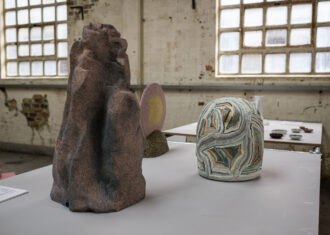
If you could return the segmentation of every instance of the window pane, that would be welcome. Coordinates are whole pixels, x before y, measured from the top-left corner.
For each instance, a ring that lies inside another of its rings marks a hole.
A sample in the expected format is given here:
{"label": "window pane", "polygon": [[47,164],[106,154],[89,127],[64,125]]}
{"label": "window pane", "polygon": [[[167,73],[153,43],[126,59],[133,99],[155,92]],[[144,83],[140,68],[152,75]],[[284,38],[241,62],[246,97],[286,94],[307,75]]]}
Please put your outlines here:
{"label": "window pane", "polygon": [[227,9],[221,11],[220,20],[220,27],[223,28],[230,28],[239,27],[240,23],[240,9]]}
{"label": "window pane", "polygon": [[28,0],[17,0],[17,7],[24,7],[28,5]]}
{"label": "window pane", "polygon": [[56,75],[56,61],[45,61],[45,75]]}
{"label": "window pane", "polygon": [[30,10],[30,22],[33,23],[40,23],[41,21],[41,8],[34,8]]}
{"label": "window pane", "polygon": [[262,31],[246,31],[244,34],[244,46],[249,47],[260,47],[262,44]]}
{"label": "window pane", "polygon": [[5,0],[5,9],[15,8],[16,7],[15,4],[15,0]]}
{"label": "window pane", "polygon": [[227,33],[221,33],[220,38],[220,50],[223,51],[234,51],[239,49],[239,33],[237,32],[229,32]]}
{"label": "window pane", "polygon": [[17,62],[8,62],[7,65],[7,75],[10,76],[17,76]]}
{"label": "window pane", "polygon": [[34,27],[30,29],[32,30],[30,32],[31,40],[32,41],[37,41],[41,40],[41,28],[39,27]]}
{"label": "window pane", "polygon": [[[319,47],[330,47],[330,27],[318,27],[317,30],[317,35],[316,46]],[[330,15],[330,12],[329,13]]]}
{"label": "window pane", "polygon": [[28,28],[20,28],[18,32],[18,38],[19,42],[25,42],[29,40],[29,32]]}
{"label": "window pane", "polygon": [[41,61],[33,61],[32,64],[32,75],[34,76],[43,75],[43,62]]}
{"label": "window pane", "polygon": [[27,24],[29,23],[28,10],[26,9],[24,10],[19,10],[17,14],[18,14],[17,19],[18,17],[18,23],[19,25],[23,24]]}
{"label": "window pane", "polygon": [[57,53],[58,57],[67,57],[68,55],[68,46],[67,42],[61,42],[59,43],[58,44],[58,49]]}
{"label": "window pane", "polygon": [[268,73],[283,73],[285,72],[286,64],[286,55],[284,54],[267,54],[265,57],[265,72]]}
{"label": "window pane", "polygon": [[266,46],[277,46],[275,47],[281,46],[285,46],[287,42],[287,31],[285,30],[267,30],[266,35]]}
{"label": "window pane", "polygon": [[294,5],[292,6],[291,17],[291,24],[298,24],[307,23],[311,23],[312,19],[312,5],[310,4],[303,4],[301,5]]}
{"label": "window pane", "polygon": [[256,3],[263,2],[263,0],[243,0],[244,5],[245,4],[252,3]]}
{"label": "window pane", "polygon": [[43,40],[50,40],[54,39],[54,26],[45,26],[43,29]]}
{"label": "window pane", "polygon": [[317,22],[330,22],[330,1],[325,1],[323,2],[319,2],[318,5],[317,18]]}
{"label": "window pane", "polygon": [[222,6],[227,5],[229,5],[240,4],[240,0],[221,0],[221,4]]}
{"label": "window pane", "polygon": [[16,25],[16,12],[14,11],[10,11],[6,12],[5,16],[5,20],[6,26]]}
{"label": "window pane", "polygon": [[55,48],[54,43],[45,43],[44,46],[44,55],[54,55],[55,53]]}
{"label": "window pane", "polygon": [[224,74],[227,73],[238,73],[238,68],[239,56],[237,55],[222,55],[220,58],[220,73]]}
{"label": "window pane", "polygon": [[311,43],[311,30],[308,28],[303,28],[301,29],[292,29],[291,32],[290,41],[290,45],[307,45]]}
{"label": "window pane", "polygon": [[316,53],[316,64],[315,68],[316,72],[330,72],[330,52],[318,52],[320,53]]}
{"label": "window pane", "polygon": [[43,8],[43,20],[44,22],[48,22],[55,21],[55,7],[53,6],[51,7],[47,7]]}
{"label": "window pane", "polygon": [[43,4],[51,4],[55,2],[55,0],[43,0]]}
{"label": "window pane", "polygon": [[67,39],[67,24],[58,24],[57,27],[57,38],[60,39]]}
{"label": "window pane", "polygon": [[[67,0],[57,0],[57,2],[66,2]],[[236,1],[236,0],[232,0],[232,1]],[[230,0],[231,1],[231,0]]]}
{"label": "window pane", "polygon": [[244,54],[242,58],[242,73],[261,73],[262,69],[262,56],[258,54]]}
{"label": "window pane", "polygon": [[58,67],[59,75],[67,75],[68,73],[68,65],[67,60],[60,60],[58,63]]}
{"label": "window pane", "polygon": [[10,29],[6,29],[6,42],[16,42],[16,28],[8,28]]}
{"label": "window pane", "polygon": [[11,46],[7,46],[6,49],[7,59],[17,59],[17,46],[15,45],[9,45]]}
{"label": "window pane", "polygon": [[65,5],[59,5],[61,6],[57,6],[57,20],[60,21],[67,20],[67,6]]}
{"label": "window pane", "polygon": [[245,10],[244,19],[244,26],[261,26],[263,23],[263,9],[261,8],[251,8],[253,9],[249,9]]}
{"label": "window pane", "polygon": [[42,49],[41,44],[32,44],[31,47],[31,56],[41,56],[42,54]]}
{"label": "window pane", "polygon": [[23,76],[27,76],[30,75],[30,63],[28,62],[20,62],[19,65],[19,75]]}
{"label": "window pane", "polygon": [[19,45],[19,56],[29,56],[29,46],[24,44],[25,45]]}
{"label": "window pane", "polygon": [[291,73],[295,72],[300,73],[311,72],[311,54],[309,53],[294,53],[290,54],[290,64],[289,69]]}
{"label": "window pane", "polygon": [[279,7],[269,7],[267,10],[266,24],[269,25],[280,25],[287,24],[287,7],[285,6],[281,6]]}
{"label": "window pane", "polygon": [[30,5],[40,5],[41,4],[41,0],[30,0]]}

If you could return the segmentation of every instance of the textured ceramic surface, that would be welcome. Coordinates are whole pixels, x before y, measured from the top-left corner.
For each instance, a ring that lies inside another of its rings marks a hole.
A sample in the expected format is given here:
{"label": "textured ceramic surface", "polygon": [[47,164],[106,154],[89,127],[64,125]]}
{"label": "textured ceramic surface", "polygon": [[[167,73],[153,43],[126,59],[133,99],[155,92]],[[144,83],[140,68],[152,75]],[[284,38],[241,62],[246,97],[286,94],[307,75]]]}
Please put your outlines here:
{"label": "textured ceramic surface", "polygon": [[226,181],[240,181],[249,180],[258,177],[261,172],[263,153],[263,140],[264,130],[262,120],[254,105],[244,99],[236,98],[220,98],[212,101],[203,109],[197,127],[197,135],[196,152],[198,163],[199,174],[204,177],[215,180]]}
{"label": "textured ceramic surface", "polygon": [[300,134],[290,134],[290,138],[293,140],[301,140],[302,139],[302,135]]}
{"label": "textured ceramic surface", "polygon": [[121,210],[143,199],[145,195],[145,180],[142,174],[142,161],[144,149],[144,140],[140,125],[140,107],[135,95],[129,90],[130,74],[128,57],[126,53],[127,43],[112,25],[92,23],[84,27],[82,40],[75,41],[71,49],[70,60],[70,74],[68,82],[67,96],[62,124],[55,148],[53,164],[53,185],[50,197],[55,201],[67,206],[71,211],[113,212]]}
{"label": "textured ceramic surface", "polygon": [[275,129],[270,132],[274,133],[278,133],[284,135],[288,134],[287,133],[287,130],[283,129]]}
{"label": "textured ceramic surface", "polygon": [[165,97],[164,93],[161,87],[158,83],[150,83],[144,90],[142,95],[140,104],[141,110],[141,125],[144,135],[147,136],[154,131],[162,129],[164,124],[166,112],[166,108]]}
{"label": "textured ceramic surface", "polygon": [[292,133],[300,133],[301,131],[301,129],[297,128],[293,128],[291,129]]}
{"label": "textured ceramic surface", "polygon": [[270,133],[270,137],[272,138],[279,139],[283,137],[283,134],[279,133]]}
{"label": "textured ceramic surface", "polygon": [[165,153],[169,151],[169,148],[166,137],[161,131],[157,130],[156,130],[146,137],[144,152],[144,157],[147,158],[151,158],[160,156]]}

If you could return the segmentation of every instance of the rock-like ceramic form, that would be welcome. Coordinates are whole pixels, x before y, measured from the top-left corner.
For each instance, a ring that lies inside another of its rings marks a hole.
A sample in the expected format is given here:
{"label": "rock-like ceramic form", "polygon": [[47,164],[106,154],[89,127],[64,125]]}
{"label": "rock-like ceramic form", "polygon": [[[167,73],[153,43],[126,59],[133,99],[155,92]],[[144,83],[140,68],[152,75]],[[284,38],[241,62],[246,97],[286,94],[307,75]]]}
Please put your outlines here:
{"label": "rock-like ceramic form", "polygon": [[73,211],[82,211],[105,212],[117,211],[129,206],[143,199],[145,195],[145,181],[141,170],[144,148],[144,140],[142,131],[140,127],[140,108],[135,95],[129,90],[130,76],[128,57],[126,53],[127,44],[125,40],[120,37],[120,33],[111,25],[93,23],[84,27],[82,40],[75,42],[71,49],[70,74],[68,83],[67,98],[60,131],[55,148],[53,164],[53,175],[54,181],[50,197],[55,201],[67,206]]}
{"label": "rock-like ceramic form", "polygon": [[145,136],[147,136],[154,131],[158,130],[162,130],[164,124],[166,112],[166,107],[165,96],[163,91],[161,87],[158,83],[150,83],[144,90],[141,99],[140,103],[141,109],[141,126]]}
{"label": "rock-like ceramic form", "polygon": [[150,158],[159,156],[169,151],[169,149],[165,135],[160,131],[158,130],[156,130],[146,137],[146,142],[145,146],[144,157],[149,158],[150,156]]}
{"label": "rock-like ceramic form", "polygon": [[240,181],[249,180],[258,177],[261,171],[263,155],[264,131],[262,120],[254,105],[244,99],[236,98],[219,98],[208,103],[201,113],[197,128],[197,134],[196,153],[198,161],[198,166],[199,174],[206,178],[222,181]]}

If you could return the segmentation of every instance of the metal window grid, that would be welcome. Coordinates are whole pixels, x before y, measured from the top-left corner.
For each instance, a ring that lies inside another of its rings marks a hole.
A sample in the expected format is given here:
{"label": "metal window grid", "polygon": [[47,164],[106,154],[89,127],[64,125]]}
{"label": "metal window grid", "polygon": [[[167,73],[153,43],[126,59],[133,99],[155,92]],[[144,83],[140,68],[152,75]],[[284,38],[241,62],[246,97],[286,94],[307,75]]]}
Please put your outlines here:
{"label": "metal window grid", "polygon": [[[2,13],[3,11],[3,20],[2,25],[3,31],[2,40],[3,44],[2,67],[2,76],[11,78],[20,77],[27,77],[31,78],[36,77],[66,77],[67,73],[60,74],[59,67],[62,62],[67,69],[68,58],[67,56],[63,57],[58,57],[58,43],[68,43],[67,37],[68,33],[67,31],[65,38],[58,39],[57,30],[58,25],[67,25],[67,7],[66,7],[65,20],[58,20],[58,6],[68,6],[66,0],[56,0],[52,3],[44,3],[46,0],[41,0],[39,5],[30,5],[31,0],[27,0],[27,6],[17,7],[17,2],[22,0],[16,0],[15,7],[13,8],[6,8],[6,2],[3,0]],[[55,61],[56,70],[55,74],[45,74],[45,61]],[[47,22],[44,21],[44,9],[50,7],[54,7],[54,20]],[[31,9],[40,9],[41,13],[41,22],[35,23],[31,23]],[[18,10],[27,10],[28,23],[24,24],[18,24]],[[32,62],[42,62],[42,74],[32,75]],[[19,64],[22,62],[29,62],[29,75],[20,75]],[[16,59],[7,59],[7,46],[16,46]],[[6,13],[15,11],[16,24],[8,25],[6,21]],[[41,36],[40,40],[31,40],[31,28],[40,28],[41,32]],[[7,42],[7,29],[16,29],[16,41],[12,42]],[[53,26],[53,39],[44,39],[44,28],[47,26]],[[19,41],[19,29],[28,29],[28,37],[27,41]],[[13,75],[8,75],[7,64],[11,62],[16,63],[16,70],[17,74]],[[31,45],[41,45],[41,55],[32,56],[31,51]],[[28,45],[29,56],[20,56],[18,47],[23,45]],[[44,55],[45,51],[44,46],[51,43],[54,47],[54,54],[50,55]]]}
{"label": "metal window grid", "polygon": [[[319,2],[329,2],[329,0],[293,0],[271,1],[263,0],[258,3],[245,3],[241,0],[239,4],[231,5],[221,5],[221,0],[217,0],[216,27],[216,76],[221,77],[231,77],[231,75],[244,77],[245,74],[248,77],[261,77],[274,76],[283,77],[287,75],[294,76],[306,75],[318,77],[321,75],[329,75],[330,73],[326,72],[324,73],[315,71],[316,52],[330,52],[330,47],[316,47],[316,32],[318,27],[326,26],[330,27],[330,22],[317,23],[317,8]],[[289,61],[290,53],[311,53],[311,72],[292,73],[289,69]],[[291,8],[295,5],[301,5],[304,4],[312,4],[312,16],[311,23],[295,24],[291,24]],[[265,73],[265,54],[286,54],[286,64],[284,73]],[[287,24],[279,25],[266,25],[267,11],[268,7],[277,7],[280,6],[287,6]],[[260,54],[262,57],[261,66],[262,70],[261,73],[242,73],[242,56],[245,54]],[[220,12],[227,9],[240,9],[240,20],[239,27],[234,28],[220,28]],[[239,32],[239,46],[238,50],[228,51],[220,51],[220,34],[226,32]],[[283,29],[287,31],[286,42],[286,46],[266,46],[266,30]],[[239,55],[238,73],[222,73],[220,70],[220,57],[223,55]],[[262,25],[250,27],[244,26],[244,14],[246,9],[253,9],[256,8],[263,8],[263,18]],[[310,28],[310,36],[311,43],[308,45],[290,45],[290,37],[292,29],[301,29],[304,28]],[[262,30],[262,45],[259,47],[248,47],[243,45],[244,37],[244,32]]]}

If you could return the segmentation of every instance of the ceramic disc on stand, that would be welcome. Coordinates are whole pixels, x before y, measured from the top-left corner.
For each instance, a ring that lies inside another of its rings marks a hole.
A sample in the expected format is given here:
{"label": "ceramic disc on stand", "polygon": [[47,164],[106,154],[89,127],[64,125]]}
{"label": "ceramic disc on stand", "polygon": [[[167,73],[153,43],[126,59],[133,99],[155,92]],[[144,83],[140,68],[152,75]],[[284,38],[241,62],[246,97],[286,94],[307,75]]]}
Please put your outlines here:
{"label": "ceramic disc on stand", "polygon": [[163,91],[161,87],[158,83],[152,83],[147,86],[143,92],[140,103],[141,109],[141,125],[144,135],[147,136],[156,130],[161,130],[163,126],[165,120],[166,110],[165,96]]}

